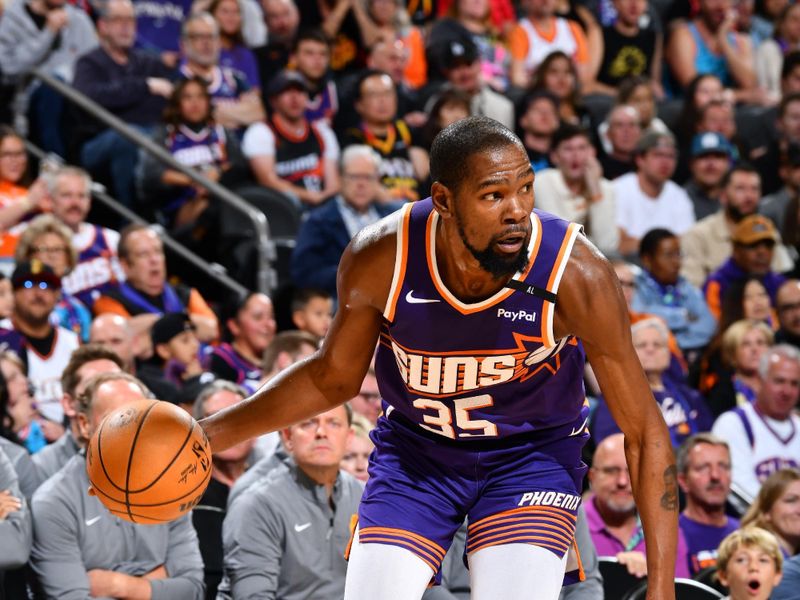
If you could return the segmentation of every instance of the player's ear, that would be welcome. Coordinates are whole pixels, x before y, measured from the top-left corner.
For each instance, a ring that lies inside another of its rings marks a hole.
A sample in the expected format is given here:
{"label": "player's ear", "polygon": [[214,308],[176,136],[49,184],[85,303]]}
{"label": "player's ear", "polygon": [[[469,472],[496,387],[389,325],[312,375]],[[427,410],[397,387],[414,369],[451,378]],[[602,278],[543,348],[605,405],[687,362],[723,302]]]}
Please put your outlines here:
{"label": "player's ear", "polygon": [[454,213],[454,205],[453,207],[454,196],[450,189],[439,181],[432,183],[431,192],[431,196],[433,204],[438,213],[443,217],[451,217]]}

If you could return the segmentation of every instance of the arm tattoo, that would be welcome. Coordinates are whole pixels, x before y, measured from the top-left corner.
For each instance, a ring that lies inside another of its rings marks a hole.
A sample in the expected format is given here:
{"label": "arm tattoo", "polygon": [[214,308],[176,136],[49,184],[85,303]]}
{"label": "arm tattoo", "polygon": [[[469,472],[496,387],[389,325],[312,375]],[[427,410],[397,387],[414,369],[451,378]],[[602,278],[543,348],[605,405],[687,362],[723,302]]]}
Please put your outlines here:
{"label": "arm tattoo", "polygon": [[661,507],[665,510],[674,511],[678,510],[677,476],[676,464],[672,464],[664,471],[663,476],[665,490],[660,500]]}

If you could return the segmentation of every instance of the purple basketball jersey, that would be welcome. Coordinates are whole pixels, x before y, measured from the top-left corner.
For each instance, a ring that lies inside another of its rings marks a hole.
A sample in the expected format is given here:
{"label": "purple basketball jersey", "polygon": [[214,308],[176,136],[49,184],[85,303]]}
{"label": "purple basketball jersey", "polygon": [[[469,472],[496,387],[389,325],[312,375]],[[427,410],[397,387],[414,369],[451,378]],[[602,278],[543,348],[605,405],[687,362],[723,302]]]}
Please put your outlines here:
{"label": "purple basketball jersey", "polygon": [[477,442],[554,429],[577,421],[585,400],[583,381],[584,355],[581,347],[573,337],[556,340],[553,333],[553,316],[558,288],[580,226],[536,210],[531,216],[532,231],[527,268],[513,276],[525,290],[505,288],[488,299],[470,305],[460,301],[448,290],[440,277],[436,261],[435,234],[439,217],[429,199],[405,207],[399,227],[395,270],[376,361],[377,376],[387,415],[394,410],[418,427],[458,442]]}

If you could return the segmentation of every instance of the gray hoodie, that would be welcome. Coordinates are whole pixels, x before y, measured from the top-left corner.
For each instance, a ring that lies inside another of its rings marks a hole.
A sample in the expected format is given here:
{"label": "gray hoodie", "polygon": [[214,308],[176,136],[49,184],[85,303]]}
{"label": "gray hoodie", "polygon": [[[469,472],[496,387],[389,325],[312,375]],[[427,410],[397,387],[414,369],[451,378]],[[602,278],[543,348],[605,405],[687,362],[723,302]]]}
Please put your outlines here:
{"label": "gray hoodie", "polygon": [[0,491],[9,490],[12,495],[22,500],[22,505],[20,510],[12,512],[4,519],[0,519],[0,570],[5,570],[19,568],[27,562],[31,547],[31,517],[27,502],[21,493],[17,481],[17,477],[11,463],[1,447],[0,449]]}

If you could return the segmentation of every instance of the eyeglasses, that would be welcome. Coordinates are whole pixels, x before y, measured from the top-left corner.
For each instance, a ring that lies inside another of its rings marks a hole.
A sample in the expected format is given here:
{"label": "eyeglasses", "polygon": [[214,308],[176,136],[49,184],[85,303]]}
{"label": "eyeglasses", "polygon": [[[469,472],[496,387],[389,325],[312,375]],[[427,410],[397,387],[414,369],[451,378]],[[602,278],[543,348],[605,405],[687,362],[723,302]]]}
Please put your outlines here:
{"label": "eyeglasses", "polygon": [[67,246],[36,246],[31,248],[31,252],[35,254],[39,253],[44,254],[49,254],[53,255],[67,252]]}
{"label": "eyeglasses", "polygon": [[36,287],[43,290],[49,289],[50,286],[51,285],[44,281],[39,281],[35,282],[30,280],[25,280],[22,285],[25,289],[32,289]]}

